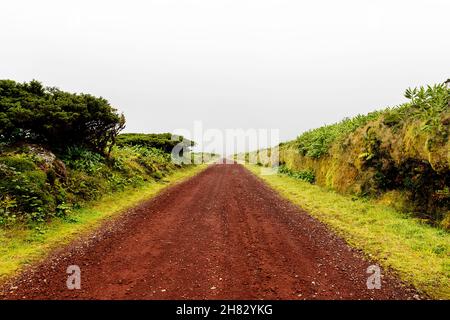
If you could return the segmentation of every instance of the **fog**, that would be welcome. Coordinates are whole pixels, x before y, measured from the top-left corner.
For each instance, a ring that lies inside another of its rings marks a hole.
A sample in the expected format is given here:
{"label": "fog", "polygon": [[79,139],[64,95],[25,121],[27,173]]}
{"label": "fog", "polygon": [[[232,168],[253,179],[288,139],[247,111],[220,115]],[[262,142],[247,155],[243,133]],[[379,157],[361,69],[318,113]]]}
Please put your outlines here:
{"label": "fog", "polygon": [[403,93],[407,87],[437,83],[450,77],[450,1],[352,1],[214,0],[182,1],[162,0],[158,1],[80,1],[72,2],[52,1],[4,1],[0,10],[0,78],[21,81],[40,80],[46,85],[74,92],[84,92],[105,97],[127,117],[126,132],[172,132],[178,129],[193,130],[195,121],[200,121],[205,129],[278,129],[280,141],[292,139],[305,130],[338,121],[343,118],[404,102]]}

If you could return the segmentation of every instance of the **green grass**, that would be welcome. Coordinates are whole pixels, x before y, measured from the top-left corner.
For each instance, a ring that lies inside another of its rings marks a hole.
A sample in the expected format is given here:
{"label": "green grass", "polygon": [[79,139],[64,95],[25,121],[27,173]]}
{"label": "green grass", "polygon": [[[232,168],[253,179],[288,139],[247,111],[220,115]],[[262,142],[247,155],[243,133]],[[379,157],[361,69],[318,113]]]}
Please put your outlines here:
{"label": "green grass", "polygon": [[119,216],[125,210],[155,195],[167,186],[192,176],[204,169],[206,165],[198,165],[180,169],[165,177],[164,181],[148,183],[138,188],[127,188],[126,190],[109,194],[96,201],[92,201],[82,209],[74,210],[66,219],[55,219],[48,223],[37,224],[36,228],[32,229],[18,226],[8,229],[0,229],[0,282],[13,276],[25,266],[42,260],[54,249],[68,243],[73,240],[98,228],[103,221]]}
{"label": "green grass", "polygon": [[433,298],[450,299],[450,234],[442,229],[434,228],[384,205],[368,200],[342,195],[318,186],[284,175],[259,175],[260,167],[248,164],[247,168],[260,177],[274,189],[290,201],[306,210],[312,215],[329,226],[352,246],[361,249],[372,258],[398,275],[402,280],[413,285],[420,291]]}

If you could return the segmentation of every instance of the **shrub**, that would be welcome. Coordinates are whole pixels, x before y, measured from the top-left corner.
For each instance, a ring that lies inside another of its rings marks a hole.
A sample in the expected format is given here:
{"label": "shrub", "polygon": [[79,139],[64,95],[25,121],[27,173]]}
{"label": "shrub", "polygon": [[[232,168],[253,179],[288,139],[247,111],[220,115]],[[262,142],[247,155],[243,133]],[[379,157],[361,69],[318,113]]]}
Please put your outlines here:
{"label": "shrub", "polygon": [[0,80],[0,143],[9,144],[20,142],[27,142],[44,144],[55,150],[64,149],[66,145],[75,146],[81,146],[101,154],[114,144],[117,134],[124,128],[125,120],[123,115],[119,115],[115,109],[111,107],[107,100],[87,94],[74,94],[62,91],[56,88],[44,88],[40,82],[34,80],[28,83],[19,84],[11,80]]}
{"label": "shrub", "polygon": [[291,170],[284,165],[281,165],[278,170],[279,173],[284,174],[285,174],[294,178],[298,179],[311,183],[311,184],[315,182],[315,175],[313,171],[311,170],[307,170],[295,171]]}
{"label": "shrub", "polygon": [[[42,221],[47,212],[54,212],[56,207],[56,200],[52,195],[47,181],[47,177],[46,173],[42,171],[29,159],[25,155],[19,154],[18,155],[6,156],[0,157],[0,195],[2,208],[0,210],[3,222],[11,221],[11,216],[15,219]],[[15,204],[12,207],[11,203]],[[13,210],[16,213],[12,214]]]}
{"label": "shrub", "polygon": [[17,220],[17,216],[14,209],[17,206],[15,198],[14,200],[11,196],[7,195],[0,194],[0,225],[9,225],[15,223]]}
{"label": "shrub", "polygon": [[20,222],[24,223],[45,221],[55,217],[65,217],[75,207],[79,207],[85,202],[99,198],[104,194],[142,185],[144,181],[160,180],[177,167],[172,163],[170,154],[159,149],[140,146],[126,147],[114,147],[109,158],[81,147],[69,147],[62,155],[66,170],[64,175],[55,173],[53,165],[57,163],[61,163],[61,159],[53,159],[51,163],[43,164],[41,159],[35,152],[46,153],[42,148],[28,147],[24,146],[20,148],[12,148],[0,155],[0,225],[8,225]]}
{"label": "shrub", "polygon": [[184,137],[172,135],[171,133],[153,134],[126,133],[120,134],[117,138],[117,146],[139,146],[149,148],[154,148],[159,149],[167,153],[171,153],[173,149],[177,144],[182,143],[183,146],[187,148],[194,146],[195,142],[185,139]]}
{"label": "shrub", "polygon": [[93,173],[100,170],[104,164],[105,159],[102,155],[80,147],[68,147],[66,152],[64,153],[63,158],[64,163],[70,168],[82,171],[89,173]]}

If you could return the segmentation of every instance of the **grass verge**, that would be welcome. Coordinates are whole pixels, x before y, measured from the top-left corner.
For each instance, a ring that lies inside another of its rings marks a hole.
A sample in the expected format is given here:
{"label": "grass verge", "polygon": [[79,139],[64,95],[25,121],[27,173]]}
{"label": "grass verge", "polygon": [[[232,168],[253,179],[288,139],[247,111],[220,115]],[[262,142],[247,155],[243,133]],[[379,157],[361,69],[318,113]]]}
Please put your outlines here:
{"label": "grass verge", "polygon": [[420,291],[433,298],[442,299],[450,299],[450,234],[444,230],[432,227],[422,223],[418,220],[385,205],[379,204],[374,201],[342,195],[318,186],[284,175],[260,175],[260,167],[253,165],[246,165],[249,170],[264,180],[267,184],[280,193],[280,195],[306,210],[312,215],[329,226],[352,246],[361,249],[373,259],[379,262],[383,267],[391,269],[404,281],[413,285]]}
{"label": "grass verge", "polygon": [[177,170],[159,182],[150,182],[138,188],[128,188],[123,191],[106,195],[100,199],[91,202],[82,208],[75,210],[65,219],[55,219],[49,223],[41,224],[32,229],[24,227],[16,227],[9,229],[0,229],[0,283],[18,273],[23,267],[42,260],[53,250],[72,241],[81,235],[85,234],[99,227],[104,220],[118,216],[127,209],[155,195],[168,186],[197,174],[207,166],[205,165],[198,165]]}

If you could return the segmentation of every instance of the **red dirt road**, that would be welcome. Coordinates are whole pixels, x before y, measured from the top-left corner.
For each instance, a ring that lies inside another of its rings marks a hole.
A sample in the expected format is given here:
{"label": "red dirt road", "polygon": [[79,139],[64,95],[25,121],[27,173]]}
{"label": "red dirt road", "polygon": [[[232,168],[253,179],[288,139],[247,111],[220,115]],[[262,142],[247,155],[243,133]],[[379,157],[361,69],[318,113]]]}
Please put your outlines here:
{"label": "red dirt road", "polygon": [[[373,299],[409,299],[415,295],[415,291],[402,285],[400,281],[389,275],[382,276],[382,289],[366,289],[367,267],[373,263],[363,258],[361,253],[353,249],[321,223],[290,203],[282,199],[259,179],[240,165],[213,165],[193,178],[170,188],[158,196],[131,210],[115,221],[108,223],[95,234],[56,253],[43,264],[26,272],[18,279],[4,287],[1,298],[8,299]],[[66,270],[69,265],[78,265],[81,269],[81,290],[68,290],[66,286],[67,275]]]}

